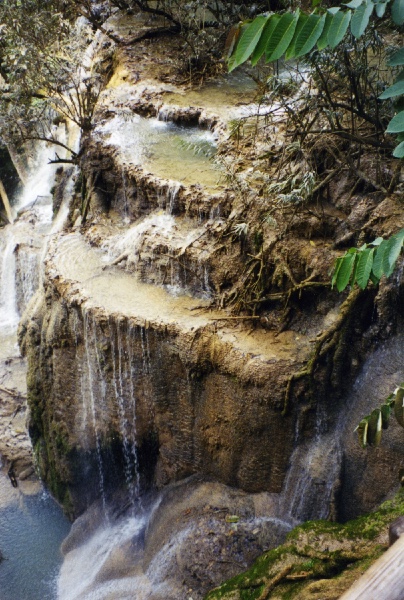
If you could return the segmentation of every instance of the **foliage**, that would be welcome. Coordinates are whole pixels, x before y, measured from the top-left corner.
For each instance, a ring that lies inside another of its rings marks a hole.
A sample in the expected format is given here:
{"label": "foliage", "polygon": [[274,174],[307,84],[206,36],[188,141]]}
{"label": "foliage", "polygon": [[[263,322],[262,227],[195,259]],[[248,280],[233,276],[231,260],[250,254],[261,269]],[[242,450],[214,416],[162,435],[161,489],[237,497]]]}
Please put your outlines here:
{"label": "foliage", "polygon": [[[404,244],[404,229],[402,229],[388,239],[378,238],[370,244],[365,244],[360,248],[350,248],[345,255],[336,260],[332,281],[332,286],[336,285],[338,291],[344,290],[348,284],[357,284],[361,289],[365,289],[370,281],[376,285],[384,274],[388,278],[393,272]],[[393,412],[399,424],[404,428],[404,383],[401,383],[379,408],[375,408],[371,413],[363,418],[356,428],[361,446],[365,448],[369,446],[379,446],[382,438],[382,431],[388,427],[391,414]]]}
{"label": "foliage", "polygon": [[387,278],[392,274],[399,256],[403,247],[404,239],[404,229],[402,229],[388,239],[378,238],[369,244],[365,244],[359,248],[350,248],[343,256],[338,258],[336,261],[332,278],[332,286],[336,286],[339,292],[343,291],[347,286],[357,284],[361,289],[365,289],[370,281],[376,285],[384,274]]}
{"label": "foliage", "polygon": [[[233,42],[228,44],[230,48],[229,67],[230,72],[249,59],[254,67],[263,55],[268,63],[283,57],[287,59],[298,58],[308,54],[315,49],[322,51],[327,47],[333,49],[343,40],[349,28],[354,39],[362,38],[374,11],[379,18],[384,16],[387,6],[390,5],[392,18],[395,24],[400,27],[404,24],[404,0],[353,0],[342,7],[333,7],[324,11],[320,6],[310,15],[298,10],[281,14],[272,13],[258,16],[250,22],[244,22],[231,34]],[[393,155],[399,158],[404,157],[404,111],[400,110],[390,122],[386,132],[398,134],[399,145],[395,149]],[[381,99],[400,97],[404,93],[403,70],[394,83],[380,95]],[[392,67],[404,65],[404,49],[400,48],[388,60],[388,65]]]}
{"label": "foliage", "polygon": [[374,409],[371,413],[362,419],[356,429],[358,433],[359,441],[362,447],[371,446],[379,446],[382,436],[383,429],[387,429],[389,424],[389,418],[393,412],[398,423],[404,428],[404,383],[400,384],[393,393],[389,395],[385,402],[378,408]]}
{"label": "foliage", "polygon": [[5,141],[22,142],[29,140],[42,140],[49,141],[70,151],[74,158],[75,154],[66,143],[55,137],[53,120],[69,120],[76,124],[82,132],[88,132],[92,126],[91,121],[94,108],[103,84],[103,78],[88,49],[94,38],[93,30],[83,21],[76,22],[74,4],[49,0],[42,2],[32,0],[22,3],[17,0],[12,0],[0,6],[0,56],[1,62],[0,135]]}

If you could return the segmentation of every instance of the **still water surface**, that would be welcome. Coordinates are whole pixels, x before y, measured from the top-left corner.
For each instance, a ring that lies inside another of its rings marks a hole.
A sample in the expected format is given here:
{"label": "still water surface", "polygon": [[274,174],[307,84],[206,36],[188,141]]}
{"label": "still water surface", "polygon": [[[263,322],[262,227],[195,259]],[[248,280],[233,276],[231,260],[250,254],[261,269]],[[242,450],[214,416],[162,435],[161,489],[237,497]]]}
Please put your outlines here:
{"label": "still water surface", "polygon": [[12,488],[8,479],[4,474],[0,474],[0,548],[4,558],[0,565],[0,600],[56,600],[56,581],[62,560],[59,546],[70,530],[70,524],[58,506],[44,489],[32,495],[26,495]]}

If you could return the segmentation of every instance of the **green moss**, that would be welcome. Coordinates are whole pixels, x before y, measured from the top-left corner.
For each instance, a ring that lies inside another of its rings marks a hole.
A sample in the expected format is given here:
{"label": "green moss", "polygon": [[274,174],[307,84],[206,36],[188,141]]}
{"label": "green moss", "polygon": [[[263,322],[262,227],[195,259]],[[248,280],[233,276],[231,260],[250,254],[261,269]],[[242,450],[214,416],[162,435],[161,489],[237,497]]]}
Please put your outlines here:
{"label": "green moss", "polygon": [[385,551],[385,547],[379,543],[378,538],[382,533],[386,533],[389,524],[404,513],[404,491],[400,490],[394,499],[381,505],[377,511],[344,524],[340,524],[327,521],[315,521],[307,522],[296,528],[288,534],[285,544],[260,556],[250,569],[228,581],[209,593],[204,600],[254,600],[260,596],[265,586],[289,564],[290,569],[274,588],[273,593],[267,597],[288,600],[310,598],[314,588],[319,592],[324,593],[324,598],[337,598]]}

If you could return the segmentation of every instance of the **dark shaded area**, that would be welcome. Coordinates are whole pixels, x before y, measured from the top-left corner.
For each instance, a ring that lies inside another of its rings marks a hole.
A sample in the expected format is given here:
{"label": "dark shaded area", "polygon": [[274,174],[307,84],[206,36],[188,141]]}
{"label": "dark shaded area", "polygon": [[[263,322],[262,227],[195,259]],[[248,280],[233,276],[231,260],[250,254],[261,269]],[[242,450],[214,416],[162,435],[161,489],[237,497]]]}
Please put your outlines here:
{"label": "dark shaded area", "polygon": [[16,170],[13,164],[9,154],[7,148],[0,145],[0,180],[2,181],[5,188],[8,196],[11,203],[13,203],[13,199],[18,192],[20,184],[20,181]]}

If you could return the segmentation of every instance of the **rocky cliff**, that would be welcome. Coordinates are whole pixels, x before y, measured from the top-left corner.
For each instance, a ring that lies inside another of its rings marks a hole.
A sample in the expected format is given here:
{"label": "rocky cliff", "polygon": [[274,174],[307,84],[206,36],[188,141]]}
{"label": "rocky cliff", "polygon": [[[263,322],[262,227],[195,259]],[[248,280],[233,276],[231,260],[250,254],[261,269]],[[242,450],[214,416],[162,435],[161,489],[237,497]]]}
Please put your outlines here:
{"label": "rocky cliff", "polygon": [[[41,475],[72,518],[79,516],[99,497],[107,504],[117,489],[125,489],[132,503],[149,488],[162,488],[194,474],[250,493],[271,493],[271,511],[286,524],[317,517],[349,518],[374,507],[394,488],[402,454],[397,431],[367,458],[351,440],[357,420],[403,379],[402,343],[398,332],[403,304],[401,271],[378,290],[340,296],[328,288],[329,270],[338,251],[356,238],[360,227],[369,236],[390,233],[403,223],[400,195],[381,196],[378,190],[350,193],[352,182],[346,174],[330,185],[320,210],[314,201],[296,215],[296,209],[269,211],[270,200],[262,191],[280,166],[261,157],[269,138],[237,140],[231,133],[233,118],[256,113],[249,87],[239,82],[217,93],[218,81],[194,91],[167,81],[167,64],[155,43],[116,50],[110,83],[101,96],[95,112],[93,133],[82,142],[80,175],[76,177],[70,213],[63,231],[53,235],[47,250],[43,280],[20,325],[20,345],[28,360],[28,394],[31,435]],[[284,139],[282,115],[278,115],[270,153],[275,157]],[[136,20],[112,18],[111,24],[122,36],[136,28]],[[175,42],[167,41],[168,57],[175,51]],[[243,106],[236,85],[242,86]]]}

